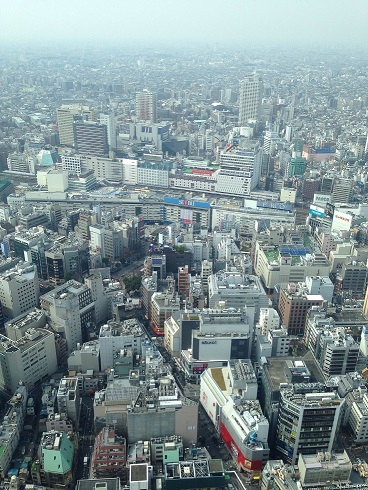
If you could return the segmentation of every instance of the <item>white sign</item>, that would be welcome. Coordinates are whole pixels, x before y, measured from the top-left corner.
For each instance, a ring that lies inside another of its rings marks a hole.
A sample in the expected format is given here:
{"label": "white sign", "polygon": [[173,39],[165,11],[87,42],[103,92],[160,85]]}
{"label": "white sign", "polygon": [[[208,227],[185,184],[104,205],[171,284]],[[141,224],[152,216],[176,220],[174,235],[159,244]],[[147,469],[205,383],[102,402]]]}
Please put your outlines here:
{"label": "white sign", "polygon": [[340,210],[335,210],[334,212],[331,230],[334,231],[350,231],[353,216],[349,214],[338,211]]}
{"label": "white sign", "polygon": [[314,195],[313,204],[322,205],[324,205],[331,202],[331,197],[330,195],[315,193]]}

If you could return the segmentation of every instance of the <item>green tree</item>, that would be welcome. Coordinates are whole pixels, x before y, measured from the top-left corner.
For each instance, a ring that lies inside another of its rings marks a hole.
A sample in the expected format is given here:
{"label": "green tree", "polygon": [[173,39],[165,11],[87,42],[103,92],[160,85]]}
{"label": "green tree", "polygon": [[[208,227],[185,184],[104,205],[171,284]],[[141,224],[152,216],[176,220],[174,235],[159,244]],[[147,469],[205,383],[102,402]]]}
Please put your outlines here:
{"label": "green tree", "polygon": [[137,274],[130,277],[124,277],[124,279],[123,279],[127,292],[131,292],[137,290],[139,290],[141,285],[142,276],[141,274]]}

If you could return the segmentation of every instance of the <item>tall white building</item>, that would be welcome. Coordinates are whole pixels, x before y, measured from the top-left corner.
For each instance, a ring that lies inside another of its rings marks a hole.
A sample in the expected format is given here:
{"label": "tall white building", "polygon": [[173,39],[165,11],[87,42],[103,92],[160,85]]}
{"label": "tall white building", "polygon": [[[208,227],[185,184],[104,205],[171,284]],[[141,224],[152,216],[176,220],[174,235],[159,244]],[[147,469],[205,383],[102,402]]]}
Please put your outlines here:
{"label": "tall white building", "polygon": [[40,297],[40,306],[45,312],[47,318],[53,329],[62,335],[67,342],[67,350],[69,355],[78,345],[82,343],[82,330],[87,327],[88,323],[94,323],[95,319],[95,309],[91,291],[88,286],[73,280],[71,280]]}
{"label": "tall white building", "polygon": [[154,123],[157,122],[157,98],[156,94],[145,89],[144,91],[136,93],[136,116],[138,121],[149,121]]}
{"label": "tall white building", "polygon": [[262,162],[262,149],[258,142],[248,144],[248,148],[236,148],[230,147],[221,152],[220,157],[220,169],[217,173],[216,192],[244,196],[249,196],[251,192],[259,183],[261,174]]}
{"label": "tall white building", "polygon": [[260,115],[260,111],[263,93],[263,83],[261,79],[258,75],[253,74],[245,77],[244,79],[240,81],[239,106],[239,125],[243,126],[247,125],[249,120],[259,120]]}
{"label": "tall white building", "polygon": [[3,307],[3,312],[6,317],[14,318],[24,313],[38,305],[39,297],[39,287],[37,269],[34,265],[28,264],[23,265],[5,272],[0,277],[0,300]]}
{"label": "tall white building", "polygon": [[54,335],[51,331],[43,329],[39,329],[29,328],[21,338],[16,341],[4,336],[0,335],[0,390],[8,389],[15,390],[20,381],[24,381],[31,390],[37,382],[41,381],[50,376],[57,370],[57,362]]}
{"label": "tall white building", "polygon": [[100,124],[105,125],[107,128],[107,132],[108,144],[110,148],[116,148],[117,141],[116,140],[116,120],[113,114],[102,114],[101,112],[100,117]]}
{"label": "tall white building", "polygon": [[109,367],[113,367],[114,354],[123,349],[131,349],[134,354],[141,354],[141,346],[144,339],[144,331],[140,323],[135,318],[122,323],[111,321],[101,327],[99,336],[100,348],[100,353],[101,371]]}

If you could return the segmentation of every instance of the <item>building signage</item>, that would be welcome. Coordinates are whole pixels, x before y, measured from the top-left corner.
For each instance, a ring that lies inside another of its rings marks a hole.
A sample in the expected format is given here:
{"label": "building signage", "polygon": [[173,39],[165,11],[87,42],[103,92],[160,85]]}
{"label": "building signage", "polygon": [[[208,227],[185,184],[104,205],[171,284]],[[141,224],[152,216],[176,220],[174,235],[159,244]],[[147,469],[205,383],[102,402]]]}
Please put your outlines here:
{"label": "building signage", "polygon": [[331,196],[327,194],[323,194],[315,193],[314,195],[313,204],[317,204],[318,205],[320,204],[325,205],[331,201]]}
{"label": "building signage", "polygon": [[352,219],[352,215],[335,210],[333,215],[332,228],[331,226],[332,231],[349,231],[351,227]]}
{"label": "building signage", "polygon": [[189,207],[208,209],[210,208],[210,203],[201,201],[189,200],[182,199],[171,197],[165,196],[163,200],[165,204],[174,204]]}
{"label": "building signage", "polygon": [[201,342],[202,346],[203,344],[208,345],[218,344],[217,343],[217,341],[216,340],[208,341],[209,340],[205,340]]}
{"label": "building signage", "polygon": [[267,201],[257,201],[257,207],[267,208],[272,209],[288,211],[292,211],[294,207],[290,204],[277,202]]}
{"label": "building signage", "polygon": [[324,217],[325,209],[321,207],[319,207],[315,205],[311,205],[309,210],[309,214],[312,216],[319,217],[317,218],[322,218]]}

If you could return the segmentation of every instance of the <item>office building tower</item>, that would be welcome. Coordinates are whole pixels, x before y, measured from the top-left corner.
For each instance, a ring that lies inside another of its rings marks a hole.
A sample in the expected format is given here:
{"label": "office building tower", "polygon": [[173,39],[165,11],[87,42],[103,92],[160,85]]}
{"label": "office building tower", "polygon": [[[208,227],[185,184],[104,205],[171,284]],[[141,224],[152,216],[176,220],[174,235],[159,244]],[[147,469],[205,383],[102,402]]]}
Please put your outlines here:
{"label": "office building tower", "polygon": [[[47,377],[52,375],[57,369],[57,362],[54,335],[51,331],[40,328],[28,328],[21,337],[16,340],[0,335],[0,390],[6,390],[8,389],[15,390],[21,379],[30,390],[38,383]],[[26,318],[20,317],[19,323],[27,322]]]}
{"label": "office building tower", "polygon": [[297,384],[280,389],[280,401],[276,440],[276,449],[278,457],[291,464],[295,465],[299,454],[307,455],[325,451],[331,452],[335,437],[339,427],[341,411],[345,401],[335,391],[331,391],[327,385],[319,383]]}
{"label": "office building tower", "polygon": [[324,299],[320,294],[315,295],[311,295],[306,287],[301,282],[297,285],[294,283],[289,283],[286,288],[281,288],[278,307],[281,320],[281,322],[287,326],[289,335],[296,335],[303,336],[308,310],[314,306],[322,306]]}
{"label": "office building tower", "polygon": [[80,402],[78,382],[78,376],[66,376],[60,380],[60,382],[57,394],[57,400],[58,412],[68,414],[66,415],[74,421],[75,427],[79,427]]}
{"label": "office building tower", "polygon": [[136,93],[136,116],[138,121],[149,121],[153,123],[157,122],[157,98],[156,94],[147,90],[142,90],[144,91]]}
{"label": "office building tower", "polygon": [[250,120],[258,121],[260,116],[260,111],[263,92],[263,83],[260,77],[256,74],[247,76],[242,80],[240,82],[239,105],[239,126],[246,126]]}
{"label": "office building tower", "polygon": [[116,120],[113,114],[100,114],[100,123],[101,125],[105,125],[107,129],[107,136],[108,144],[110,148],[116,148],[117,141],[116,140]]}
{"label": "office building tower", "polygon": [[353,193],[354,180],[342,178],[335,181],[333,187],[332,196],[333,202],[338,203],[350,203]]}
{"label": "office building tower", "polygon": [[36,266],[28,263],[5,272],[0,275],[0,299],[3,309],[4,315],[9,318],[14,318],[26,312],[32,308],[38,305],[40,291]]}
{"label": "office building tower", "polygon": [[245,306],[250,307],[255,307],[255,314],[257,321],[259,317],[260,308],[265,308],[269,306],[269,300],[258,277],[253,275],[244,274],[238,271],[220,271],[215,274],[211,274],[208,278],[208,294],[209,308],[234,308],[237,310],[243,310]]}
{"label": "office building tower", "polygon": [[304,337],[305,345],[312,351],[326,378],[332,376],[343,375],[347,373],[355,371],[359,356],[359,344],[347,332],[345,328],[336,326],[332,317],[327,317],[326,312],[315,306],[309,312],[306,320]]}
{"label": "office building tower", "polygon": [[99,333],[100,353],[101,370],[113,367],[114,355],[122,350],[129,348],[131,348],[134,355],[141,355],[143,341],[145,336],[143,327],[137,319],[130,319],[121,323],[113,320],[109,320],[108,323],[102,326]]}
{"label": "office building tower", "polygon": [[82,106],[78,104],[73,104],[71,105],[63,105],[57,109],[57,117],[59,132],[59,136],[60,144],[68,146],[74,146],[74,132],[73,125],[76,120],[83,120],[94,121],[94,112],[87,106]]}
{"label": "office building tower", "polygon": [[95,309],[91,291],[88,286],[70,279],[67,283],[57,287],[50,292],[43,295],[40,299],[40,307],[44,310],[49,323],[55,331],[61,334],[67,342],[67,350],[69,354],[75,350],[79,344],[83,343],[83,336],[86,337],[86,332],[88,325],[95,323]]}
{"label": "office building tower", "polygon": [[84,121],[86,122],[75,122],[73,126],[74,132],[74,143],[76,151],[82,154],[99,155],[104,155],[108,154],[108,141],[107,126],[105,125],[94,122]]}
{"label": "office building tower", "polygon": [[220,153],[220,169],[217,173],[216,191],[220,193],[232,194],[242,196],[249,196],[251,192],[259,183],[261,175],[262,161],[262,148],[257,141],[249,144],[245,148],[231,147],[227,148]]}
{"label": "office building tower", "polygon": [[89,228],[90,234],[90,238],[91,250],[100,252],[102,257],[108,259],[113,262],[113,261],[117,261],[123,258],[124,245],[123,247],[123,230],[117,230],[111,229],[99,224],[95,224]]}
{"label": "office building tower", "polygon": [[47,250],[45,252],[46,267],[49,281],[56,285],[59,285],[63,283],[69,278],[81,278],[84,274],[88,273],[89,261],[90,259],[89,244],[87,240],[79,239],[75,236],[75,238],[63,243],[57,242]]}

